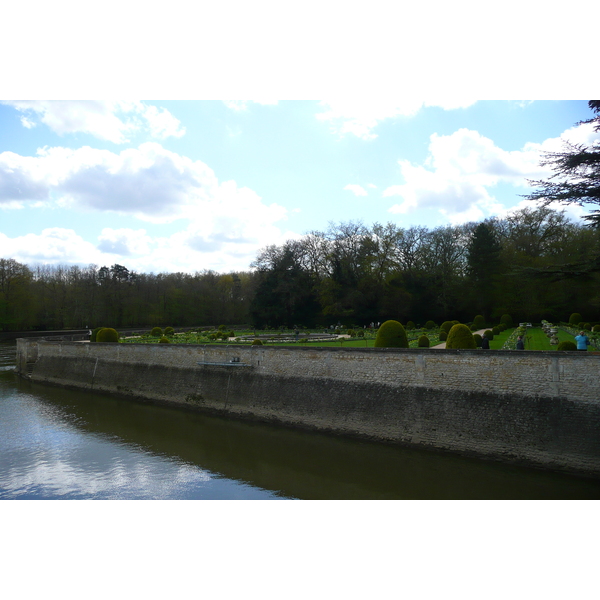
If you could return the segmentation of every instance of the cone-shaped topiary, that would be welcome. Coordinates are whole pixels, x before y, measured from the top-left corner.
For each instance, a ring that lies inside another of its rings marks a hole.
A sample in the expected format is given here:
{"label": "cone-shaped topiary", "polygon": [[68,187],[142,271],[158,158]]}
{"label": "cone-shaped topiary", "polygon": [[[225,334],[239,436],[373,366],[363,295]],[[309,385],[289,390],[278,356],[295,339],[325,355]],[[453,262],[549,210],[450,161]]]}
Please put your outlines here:
{"label": "cone-shaped topiary", "polygon": [[569,324],[576,325],[577,325],[582,321],[582,317],[581,314],[577,313],[572,313],[570,317],[569,318]]}
{"label": "cone-shaped topiary", "polygon": [[571,341],[563,341],[558,344],[557,349],[559,351],[576,351],[577,347],[575,343]]}
{"label": "cone-shaped topiary", "polygon": [[406,332],[402,324],[394,320],[388,320],[383,323],[378,330],[374,345],[376,347],[394,347],[407,348],[409,347]]}
{"label": "cone-shaped topiary", "polygon": [[440,329],[448,333],[453,325],[453,322],[451,321],[444,321],[440,327]]}
{"label": "cone-shaped topiary", "polygon": [[429,338],[425,335],[421,335],[418,340],[418,347],[423,348],[429,348],[430,346],[430,342]]}
{"label": "cone-shaped topiary", "polygon": [[160,340],[159,339],[159,343],[171,343],[169,339],[166,336],[162,336]]}
{"label": "cone-shaped topiary", "polygon": [[476,315],[473,321],[473,324],[472,329],[475,331],[479,330],[484,328],[486,323],[484,318],[483,315]]}
{"label": "cone-shaped topiary", "polygon": [[115,329],[111,328],[103,328],[97,333],[96,340],[98,342],[119,342],[119,334]]}
{"label": "cone-shaped topiary", "polygon": [[154,337],[158,337],[163,335],[163,333],[162,328],[158,327],[154,327],[151,331],[151,335]]}
{"label": "cone-shaped topiary", "polygon": [[446,348],[455,349],[476,349],[476,344],[472,333],[467,325],[461,324],[456,324],[451,328],[446,341]]}

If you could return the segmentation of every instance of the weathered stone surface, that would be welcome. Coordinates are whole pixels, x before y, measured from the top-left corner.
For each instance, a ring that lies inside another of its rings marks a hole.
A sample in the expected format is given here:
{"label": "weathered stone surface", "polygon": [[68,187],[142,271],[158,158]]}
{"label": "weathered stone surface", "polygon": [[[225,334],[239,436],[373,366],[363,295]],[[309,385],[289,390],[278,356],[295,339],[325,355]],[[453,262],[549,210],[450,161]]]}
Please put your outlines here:
{"label": "weathered stone surface", "polygon": [[[578,353],[408,349],[290,348],[243,346],[147,345],[33,341],[22,339],[17,344],[17,370],[25,375],[26,365],[35,362],[30,376],[34,381],[119,394],[126,397],[183,406],[194,409],[374,439],[387,442],[416,444],[472,455],[600,476],[600,355]],[[237,359],[246,367],[230,364]]]}

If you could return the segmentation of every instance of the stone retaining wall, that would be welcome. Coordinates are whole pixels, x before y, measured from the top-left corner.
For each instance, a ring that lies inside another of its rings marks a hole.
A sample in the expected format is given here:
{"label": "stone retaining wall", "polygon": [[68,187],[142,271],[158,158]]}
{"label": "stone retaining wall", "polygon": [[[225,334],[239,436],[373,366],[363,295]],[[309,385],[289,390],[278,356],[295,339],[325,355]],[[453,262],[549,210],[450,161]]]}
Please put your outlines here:
{"label": "stone retaining wall", "polygon": [[206,411],[364,437],[387,442],[415,444],[476,456],[600,476],[600,354],[514,351],[285,347],[154,344],[108,344],[19,340],[17,346],[17,370],[34,381],[119,394],[127,397],[178,405]]}

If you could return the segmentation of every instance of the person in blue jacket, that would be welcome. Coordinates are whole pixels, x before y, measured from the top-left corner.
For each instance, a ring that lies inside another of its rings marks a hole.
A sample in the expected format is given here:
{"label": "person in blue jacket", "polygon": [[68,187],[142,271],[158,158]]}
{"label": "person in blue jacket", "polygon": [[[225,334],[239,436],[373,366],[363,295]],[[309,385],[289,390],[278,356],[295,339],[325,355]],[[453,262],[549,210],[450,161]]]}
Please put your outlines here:
{"label": "person in blue jacket", "polygon": [[590,343],[590,341],[584,331],[581,331],[579,335],[575,337],[575,340],[577,344],[577,350],[580,350],[587,351],[587,347]]}

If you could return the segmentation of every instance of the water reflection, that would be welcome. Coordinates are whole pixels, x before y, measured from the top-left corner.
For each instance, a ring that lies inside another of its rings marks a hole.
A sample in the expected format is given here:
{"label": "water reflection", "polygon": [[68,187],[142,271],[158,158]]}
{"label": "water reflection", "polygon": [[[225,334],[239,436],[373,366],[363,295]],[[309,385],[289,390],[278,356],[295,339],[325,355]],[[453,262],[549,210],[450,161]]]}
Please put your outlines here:
{"label": "water reflection", "polygon": [[47,387],[16,379],[10,371],[0,372],[0,498],[79,498],[244,499],[273,498],[336,499],[419,499],[600,498],[600,482],[427,451],[369,443],[253,423],[239,422],[175,409],[120,400],[113,397]]}

